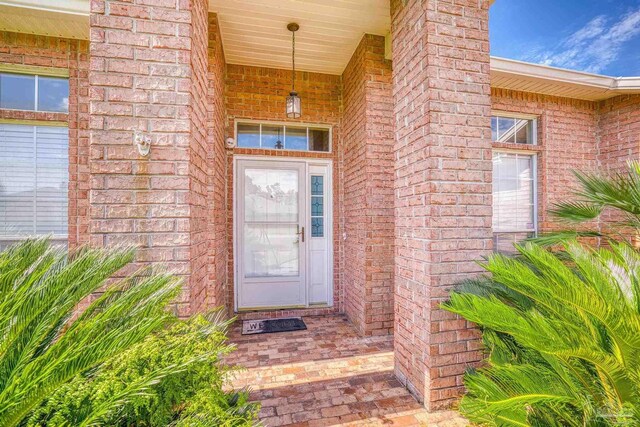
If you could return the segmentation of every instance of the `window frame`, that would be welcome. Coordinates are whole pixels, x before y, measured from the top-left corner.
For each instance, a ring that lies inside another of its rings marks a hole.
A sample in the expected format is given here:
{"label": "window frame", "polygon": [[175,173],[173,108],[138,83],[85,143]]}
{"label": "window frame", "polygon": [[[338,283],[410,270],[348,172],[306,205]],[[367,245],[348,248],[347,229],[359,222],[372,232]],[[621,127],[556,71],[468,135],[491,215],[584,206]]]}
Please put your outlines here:
{"label": "window frame", "polygon": [[[248,119],[236,119],[234,122],[234,133],[236,141],[236,148],[251,150],[267,150],[277,152],[317,153],[324,153],[328,154],[332,153],[333,137],[333,126],[328,124],[301,122],[271,121]],[[261,147],[240,147],[238,139],[238,126],[243,124],[252,125],[258,125],[260,128],[260,145],[262,145],[262,126],[283,126],[283,142],[286,147],[286,130],[287,126],[297,128],[306,128],[307,134],[307,150],[294,150],[285,148],[280,149]],[[309,149],[309,131],[313,129],[319,129],[328,130],[329,136],[328,146],[329,150],[327,151],[315,151]]]}
{"label": "window frame", "polygon": [[15,64],[0,63],[0,74],[9,74],[33,76],[34,78],[34,109],[32,110],[5,108],[0,107],[0,110],[11,111],[24,111],[40,113],[69,114],[69,108],[65,111],[40,110],[38,103],[39,77],[60,78],[66,79],[70,85],[70,77],[69,70],[65,69],[50,67],[44,67]]}
{"label": "window frame", "polygon": [[[69,115],[69,111],[62,112],[58,111],[38,110],[38,77],[50,77],[67,79],[71,85],[69,69],[63,68],[47,67],[17,64],[0,63],[0,73],[7,74],[27,75],[34,76],[34,110],[22,110],[0,107],[0,111],[23,111],[34,113],[33,119],[26,118],[24,119],[0,118],[0,124],[9,125],[19,125],[37,127],[61,127],[66,128],[68,133],[69,125],[68,121],[52,120],[43,120],[45,114]],[[0,235],[0,249],[15,242],[21,241],[31,236],[39,237],[48,235],[55,244],[68,245],[69,239],[69,228],[65,235],[49,233],[45,234],[38,234],[34,232],[33,234],[14,234]],[[70,215],[69,214],[69,206],[71,199],[67,183],[67,226],[69,226]],[[70,159],[68,159],[67,170],[68,174],[70,175]],[[68,176],[67,182],[70,182],[70,176]]]}
{"label": "window frame", "polygon": [[539,146],[538,137],[538,124],[539,116],[531,114],[513,112],[498,110],[491,110],[491,120],[495,117],[500,118],[500,117],[507,118],[526,120],[531,121],[531,138],[532,142],[529,144],[520,144],[513,142],[506,142],[494,141],[492,137],[492,144],[506,144],[510,145],[528,147],[535,146]]}
{"label": "window frame", "polygon": [[[532,233],[534,237],[538,236],[539,229],[538,216],[538,210],[539,206],[538,201],[538,152],[527,150],[508,149],[498,148],[493,148],[492,153],[492,189],[495,183],[494,179],[493,168],[493,157],[495,153],[499,153],[512,154],[531,157],[532,161],[532,180],[533,186],[532,190],[533,194],[533,229],[529,230],[519,230],[497,231],[494,229],[493,220],[492,223],[492,234],[505,233]],[[495,198],[492,197],[492,218],[495,208]]]}

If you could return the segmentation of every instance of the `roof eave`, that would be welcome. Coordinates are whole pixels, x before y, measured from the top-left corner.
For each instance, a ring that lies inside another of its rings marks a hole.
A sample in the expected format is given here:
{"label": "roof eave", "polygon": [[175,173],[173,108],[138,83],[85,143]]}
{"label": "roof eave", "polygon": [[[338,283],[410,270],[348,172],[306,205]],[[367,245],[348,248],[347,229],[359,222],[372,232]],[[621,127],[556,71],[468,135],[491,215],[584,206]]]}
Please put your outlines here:
{"label": "roof eave", "polygon": [[[534,81],[542,83],[546,83],[555,88],[561,87],[571,91],[580,91],[581,95],[578,99],[583,99],[597,101],[623,94],[631,94],[640,93],[640,77],[613,77],[559,68],[538,64],[496,57],[491,57],[491,68],[492,76],[507,76],[517,82],[524,81]],[[516,84],[512,87],[503,87],[509,89],[523,90]],[[538,92],[552,95],[557,94],[550,90]]]}

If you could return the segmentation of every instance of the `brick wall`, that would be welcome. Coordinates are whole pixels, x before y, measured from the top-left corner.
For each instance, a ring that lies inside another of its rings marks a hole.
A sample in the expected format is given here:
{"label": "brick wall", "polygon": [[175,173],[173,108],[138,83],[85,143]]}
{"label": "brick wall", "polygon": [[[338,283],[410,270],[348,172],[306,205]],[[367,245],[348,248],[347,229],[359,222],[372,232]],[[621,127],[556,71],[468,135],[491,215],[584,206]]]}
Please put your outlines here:
{"label": "brick wall", "polygon": [[[160,262],[188,280],[193,269],[197,278],[206,277],[202,270],[206,252],[204,213],[203,205],[206,188],[203,134],[193,130],[204,123],[203,98],[206,94],[205,67],[207,40],[206,7],[204,0],[171,0],[162,2],[97,0],[91,3],[90,24],[90,70],[89,74],[91,111],[90,121],[91,203],[90,239],[94,246],[108,246],[125,243],[138,246],[137,262],[128,267],[128,272],[143,264]],[[149,157],[141,157],[132,141],[135,131],[146,133],[151,139],[152,147]],[[176,304],[176,310],[183,315],[190,311],[189,287]]]}
{"label": "brick wall", "polygon": [[536,152],[538,160],[538,228],[543,232],[563,228],[547,214],[555,203],[566,201],[577,187],[573,170],[588,171],[595,171],[597,167],[598,145],[595,137],[598,127],[597,104],[593,102],[538,94],[499,89],[492,89],[492,107],[494,111],[529,114],[538,116],[538,125],[537,146],[525,146],[518,144],[494,144],[494,148],[528,150]]}
{"label": "brick wall", "polygon": [[[625,173],[628,169],[627,163],[631,160],[640,161],[640,95],[623,95],[603,101],[598,104],[598,132],[597,136],[599,145],[598,162],[600,171],[605,174]],[[606,210],[601,217],[601,228],[604,233],[610,235],[629,235],[636,246],[640,246],[640,239],[637,232],[629,228],[624,230],[617,226],[612,229],[606,226],[611,223],[624,221],[623,215],[619,212],[612,210]]]}
{"label": "brick wall", "polygon": [[482,356],[477,332],[465,320],[454,317],[439,308],[452,286],[480,270],[475,262],[491,250],[491,138],[490,125],[491,107],[489,70],[488,1],[391,0],[393,50],[393,82],[395,125],[395,245],[395,373],[430,410],[450,406],[463,391],[462,376],[467,364],[479,361]]}
{"label": "brick wall", "polygon": [[366,335],[391,333],[393,329],[393,239],[394,230],[393,209],[393,129],[391,89],[391,63],[384,59],[385,44],[384,37],[365,35],[353,55],[342,76],[344,105],[343,120],[343,141],[341,149],[344,166],[344,230],[347,236],[344,249],[344,264],[349,266],[343,273],[344,301],[346,314],[361,334]]}
{"label": "brick wall", "polygon": [[88,152],[88,68],[89,64],[88,53],[88,42],[8,32],[0,32],[0,62],[4,63],[55,68],[69,71],[69,114],[34,112],[0,109],[0,118],[6,119],[50,121],[67,122],[69,129],[69,215],[68,241],[70,248],[87,242],[88,214],[89,205],[88,200],[89,173]]}
{"label": "brick wall", "polygon": [[625,169],[628,160],[640,160],[640,95],[624,95],[600,102],[598,106],[599,142],[599,149],[598,160],[602,171],[621,171]]}
{"label": "brick wall", "polygon": [[[227,206],[232,207],[233,185],[233,155],[270,155],[294,157],[333,159],[333,184],[334,206],[333,214],[334,266],[334,303],[331,309],[287,310],[267,314],[273,316],[309,315],[343,311],[340,281],[341,268],[342,240],[341,216],[339,210],[342,205],[341,164],[339,149],[341,138],[341,117],[342,95],[340,76],[328,75],[304,72],[296,72],[296,89],[302,100],[302,117],[297,122],[328,124],[333,126],[333,144],[331,153],[317,153],[235,148],[227,151]],[[270,121],[291,121],[286,118],[285,109],[285,100],[291,89],[291,71],[256,67],[227,64],[226,75],[225,99],[228,118],[226,134],[234,137],[234,127],[236,119],[250,119]],[[229,310],[233,310],[234,305],[233,278],[233,210],[229,208],[227,212],[228,264],[228,283],[227,302]]]}
{"label": "brick wall", "polygon": [[226,109],[224,99],[224,93],[226,66],[220,33],[216,14],[209,14],[209,61],[208,78],[209,82],[208,95],[209,118],[208,131],[209,144],[211,148],[208,153],[208,161],[211,167],[208,179],[208,214],[210,239],[209,244],[209,290],[206,295],[207,307],[225,305],[228,284],[227,277],[227,215],[226,154],[224,146],[226,122]]}

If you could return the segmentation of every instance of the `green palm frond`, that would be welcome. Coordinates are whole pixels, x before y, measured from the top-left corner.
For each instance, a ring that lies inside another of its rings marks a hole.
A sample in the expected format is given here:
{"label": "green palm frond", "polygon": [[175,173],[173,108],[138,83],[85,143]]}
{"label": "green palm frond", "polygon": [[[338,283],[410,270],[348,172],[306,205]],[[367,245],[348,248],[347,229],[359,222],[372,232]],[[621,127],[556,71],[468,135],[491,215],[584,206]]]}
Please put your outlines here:
{"label": "green palm frond", "polygon": [[76,375],[95,367],[144,338],[174,318],[164,308],[180,292],[180,281],[173,276],[143,271],[132,277],[115,282],[77,318],[73,319],[78,305],[92,294],[105,286],[106,281],[133,260],[133,250],[119,250],[109,253],[96,250],[83,249],[69,257],[65,250],[52,248],[46,239],[25,241],[0,253],[0,426],[18,426],[23,419],[49,395],[61,385]]}
{"label": "green palm frond", "polygon": [[518,247],[519,256],[515,258],[497,254],[491,256],[483,265],[492,276],[468,282],[459,288],[443,306],[480,326],[484,330],[483,338],[489,354],[489,366],[467,375],[465,382],[468,392],[461,405],[463,412],[473,421],[490,425],[619,425],[631,415],[633,422],[640,422],[637,409],[640,405],[640,253],[624,242],[612,242],[609,248],[594,249],[571,241],[565,243],[561,254],[550,252],[532,242]]}
{"label": "green palm frond", "polygon": [[[609,175],[590,173],[574,172],[580,187],[574,194],[576,200],[555,204],[550,211],[551,215],[560,221],[569,224],[588,224],[588,229],[578,233],[572,230],[567,230],[550,234],[533,240],[540,244],[554,245],[561,241],[574,238],[583,234],[588,237],[605,237],[609,240],[629,240],[628,230],[640,230],[640,161],[630,161],[626,171]],[[605,235],[593,221],[600,219],[607,209],[615,214],[607,219],[607,233],[615,233],[612,235]]]}
{"label": "green palm frond", "polygon": [[558,219],[571,223],[579,223],[595,219],[602,213],[603,207],[602,205],[578,201],[576,202],[567,202],[554,204],[554,208],[550,209],[549,212]]}
{"label": "green palm frond", "polygon": [[586,202],[598,206],[607,206],[612,207],[636,216],[640,215],[640,169],[639,162],[630,162],[626,173],[616,173],[610,176],[577,172],[575,174],[581,185],[581,189],[576,193],[578,197],[582,199]]}
{"label": "green palm frond", "polygon": [[566,230],[555,232],[543,233],[535,237],[527,239],[527,241],[544,247],[551,247],[559,245],[572,240],[580,239],[597,238],[595,239],[606,237],[601,233],[597,231],[588,231]]}
{"label": "green palm frond", "polygon": [[469,373],[465,377],[465,384],[469,391],[461,403],[461,409],[476,421],[498,425],[516,425],[529,426],[529,407],[543,407],[552,408],[561,415],[561,419],[571,421],[567,425],[580,426],[580,408],[574,404],[579,398],[573,393],[573,389],[564,384],[553,370],[545,366],[524,365],[504,365]]}

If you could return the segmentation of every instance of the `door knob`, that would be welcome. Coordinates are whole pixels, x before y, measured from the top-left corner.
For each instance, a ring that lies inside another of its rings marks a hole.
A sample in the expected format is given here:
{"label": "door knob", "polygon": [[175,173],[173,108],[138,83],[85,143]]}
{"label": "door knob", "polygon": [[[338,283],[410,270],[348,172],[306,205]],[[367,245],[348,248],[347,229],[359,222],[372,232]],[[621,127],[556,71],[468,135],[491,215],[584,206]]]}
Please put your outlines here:
{"label": "door knob", "polygon": [[303,242],[304,244],[305,238],[305,228],[303,227],[298,226],[297,236],[298,234],[300,237],[301,242]]}

